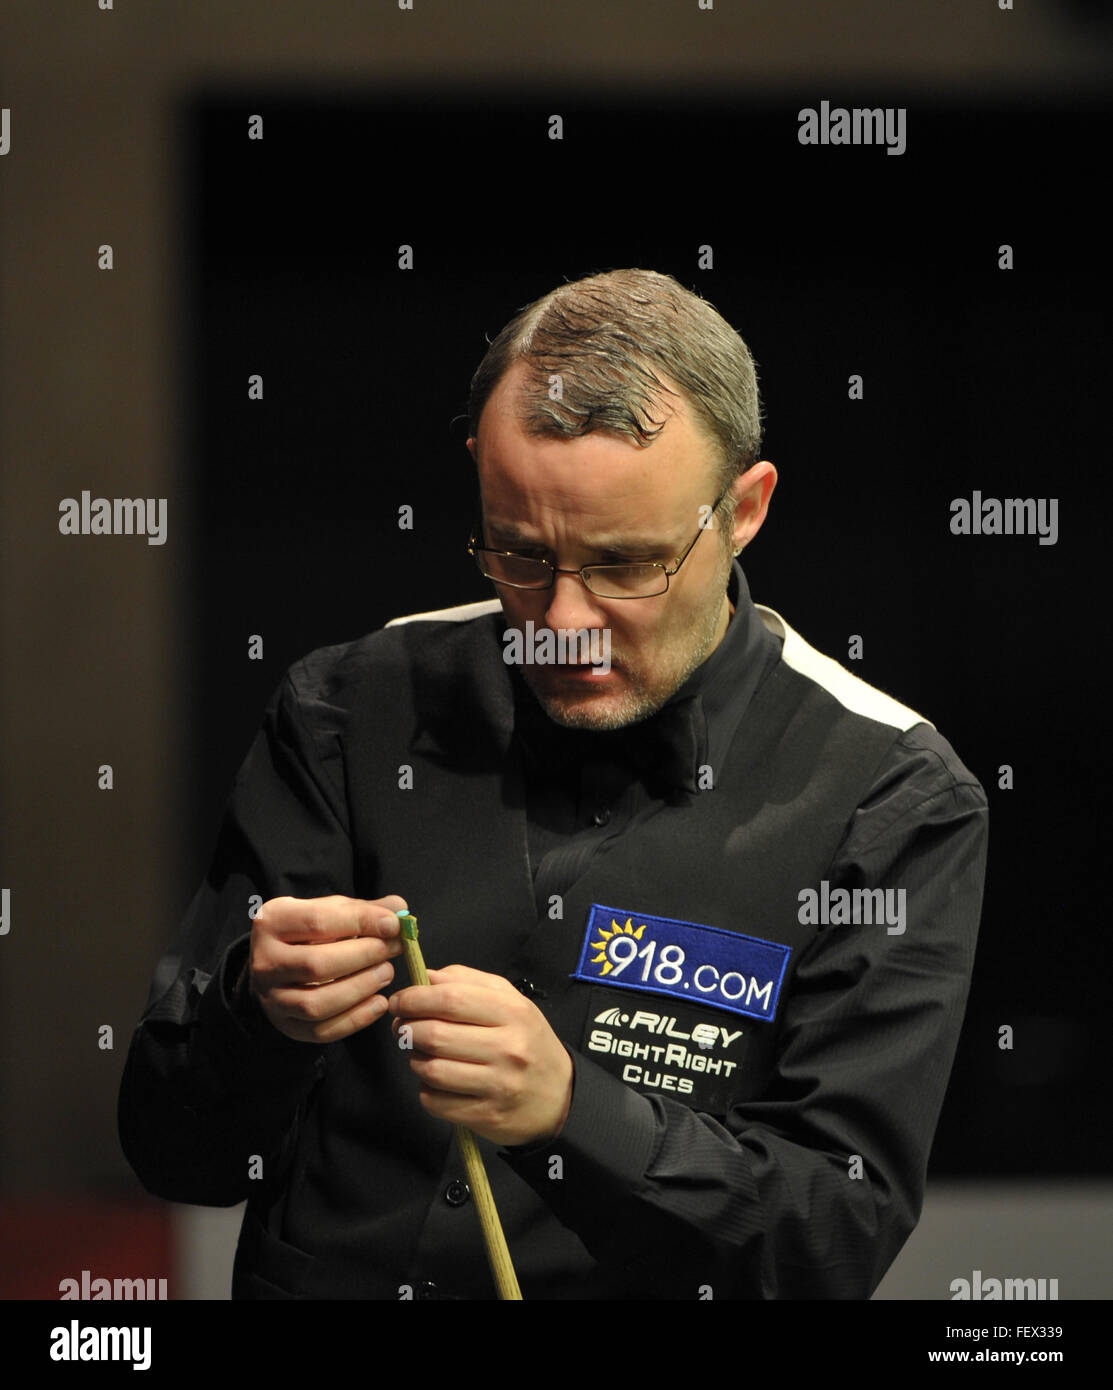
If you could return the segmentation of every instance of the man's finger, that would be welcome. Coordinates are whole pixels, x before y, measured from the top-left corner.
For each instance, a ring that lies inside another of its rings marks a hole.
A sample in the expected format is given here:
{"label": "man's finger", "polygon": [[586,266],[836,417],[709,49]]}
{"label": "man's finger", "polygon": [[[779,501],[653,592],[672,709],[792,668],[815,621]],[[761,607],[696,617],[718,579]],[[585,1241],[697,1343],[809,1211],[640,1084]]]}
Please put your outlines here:
{"label": "man's finger", "polygon": [[316,987],[275,988],[270,993],[270,1004],[283,1018],[296,1022],[318,1023],[337,1017],[360,1005],[377,994],[390,983],[393,976],[393,966],[389,962]]}
{"label": "man's finger", "polygon": [[437,1058],[484,1065],[499,1057],[498,1032],[491,1028],[468,1023],[458,1023],[439,1019],[394,1020],[394,1028],[405,1027],[409,1029],[408,1048],[414,1055],[429,1059]]}
{"label": "man's finger", "polygon": [[518,993],[514,985],[503,976],[481,971],[459,964],[455,964],[436,970],[428,970],[430,981],[437,983],[456,983],[469,984],[500,991]]}
{"label": "man's finger", "polygon": [[288,944],[273,969],[261,972],[272,988],[283,986],[320,986],[399,957],[403,951],[400,939],[385,940],[375,937],[363,937],[332,942],[321,942],[310,946]]}
{"label": "man's finger", "polygon": [[[444,984],[411,986],[392,995],[390,1001],[390,1012],[399,1017],[437,1019],[480,1025],[496,1026],[507,1022],[507,998],[502,991],[469,984]],[[512,990],[515,997],[520,998],[517,992]]]}
{"label": "man's finger", "polygon": [[332,894],[322,898],[300,899],[288,896],[269,900],[257,913],[255,921],[278,939],[290,944],[317,944],[374,935],[384,940],[397,938],[400,933],[399,919],[391,904],[397,903],[404,910],[404,900],[395,894],[375,902]]}
{"label": "man's finger", "polygon": [[485,1099],[489,1096],[492,1084],[490,1071],[488,1067],[454,1059],[416,1057],[409,1060],[411,1068],[420,1079],[423,1089],[454,1096]]}
{"label": "man's finger", "polygon": [[283,1032],[296,1040],[314,1044],[326,1044],[343,1039],[369,1026],[386,1013],[386,1001],[381,994],[376,994],[371,999],[362,1001],[344,1013],[336,1015],[323,1022],[311,1022],[303,1020],[283,1019]]}

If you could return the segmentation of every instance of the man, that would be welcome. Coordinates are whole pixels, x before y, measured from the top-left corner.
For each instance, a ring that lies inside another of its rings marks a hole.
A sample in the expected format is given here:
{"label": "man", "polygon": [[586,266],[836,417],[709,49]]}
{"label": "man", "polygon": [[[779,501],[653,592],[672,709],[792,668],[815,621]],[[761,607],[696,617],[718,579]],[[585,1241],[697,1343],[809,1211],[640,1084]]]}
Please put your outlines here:
{"label": "man", "polygon": [[[919,1218],[928,1155],[965,1008],[984,878],[987,810],[983,790],[930,723],[813,650],[773,611],[753,604],[737,557],[763,524],[777,473],[760,460],[757,379],[746,345],[709,305],[664,275],[629,269],[565,285],[522,311],[493,342],[472,383],[470,440],[482,501],[470,549],[498,599],[396,620],[358,641],[312,652],[281,681],[232,792],[212,868],[155,980],[123,1077],[119,1121],[124,1150],[147,1189],[172,1200],[224,1206],[248,1199],[233,1279],[234,1297],[491,1298],[494,1292],[472,1199],[448,1121],[477,1133],[524,1298],[868,1298]],[[431,984],[411,987],[399,965],[398,909],[418,914]]]}

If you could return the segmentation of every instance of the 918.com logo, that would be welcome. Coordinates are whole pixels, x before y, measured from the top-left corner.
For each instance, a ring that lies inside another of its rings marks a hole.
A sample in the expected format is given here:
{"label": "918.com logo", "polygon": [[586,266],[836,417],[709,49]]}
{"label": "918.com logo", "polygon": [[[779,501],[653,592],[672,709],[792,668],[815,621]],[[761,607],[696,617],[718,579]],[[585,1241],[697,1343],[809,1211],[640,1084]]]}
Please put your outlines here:
{"label": "918.com logo", "polygon": [[734,1004],[770,1012],[776,982],[770,978],[764,982],[733,969],[721,973],[717,966],[709,962],[690,965],[683,947],[651,937],[644,939],[647,928],[645,923],[635,928],[631,917],[621,926],[612,917],[610,931],[602,927],[599,940],[590,942],[590,947],[598,953],[589,960],[592,966],[601,966],[598,978],[607,982],[682,995],[686,991],[695,991],[687,996],[711,1003],[722,1000]]}

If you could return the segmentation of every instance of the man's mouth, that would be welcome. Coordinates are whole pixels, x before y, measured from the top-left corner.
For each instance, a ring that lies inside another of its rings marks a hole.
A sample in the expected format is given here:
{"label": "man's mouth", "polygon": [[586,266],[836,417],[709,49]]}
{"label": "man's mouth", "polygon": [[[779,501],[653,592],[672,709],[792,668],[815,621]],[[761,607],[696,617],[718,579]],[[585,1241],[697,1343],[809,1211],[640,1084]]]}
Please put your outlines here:
{"label": "man's mouth", "polygon": [[601,679],[610,674],[612,670],[617,669],[613,665],[571,664],[567,664],[561,669],[579,678],[590,678]]}

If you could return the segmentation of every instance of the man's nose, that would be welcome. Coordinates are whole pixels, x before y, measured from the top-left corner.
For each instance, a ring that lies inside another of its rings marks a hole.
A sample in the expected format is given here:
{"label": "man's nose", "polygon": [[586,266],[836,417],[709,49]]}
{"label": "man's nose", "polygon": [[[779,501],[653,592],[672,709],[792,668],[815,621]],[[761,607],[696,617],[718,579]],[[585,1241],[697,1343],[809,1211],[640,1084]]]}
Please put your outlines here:
{"label": "man's nose", "polygon": [[606,623],[606,615],[600,606],[599,601],[586,587],[578,573],[560,573],[555,575],[545,614],[546,625],[554,629],[602,628]]}

